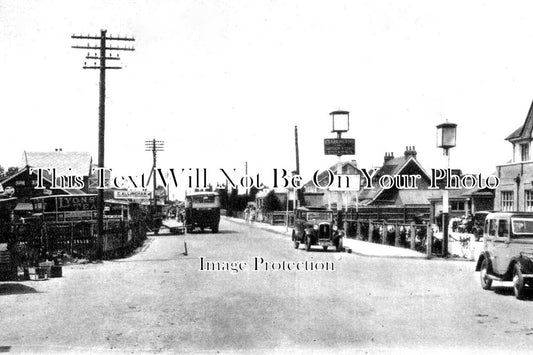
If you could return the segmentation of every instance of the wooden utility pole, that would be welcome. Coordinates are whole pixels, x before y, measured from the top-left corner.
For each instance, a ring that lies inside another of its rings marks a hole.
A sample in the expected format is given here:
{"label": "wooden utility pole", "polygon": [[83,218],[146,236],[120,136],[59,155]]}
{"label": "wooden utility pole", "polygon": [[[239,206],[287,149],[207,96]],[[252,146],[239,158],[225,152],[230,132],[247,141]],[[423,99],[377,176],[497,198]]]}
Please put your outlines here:
{"label": "wooden utility pole", "polygon": [[[81,40],[100,41],[96,44],[89,42],[85,45],[76,45],[71,47],[77,49],[83,49],[99,51],[92,55],[88,51],[86,59],[95,61],[93,65],[87,65],[86,61],[82,69],[98,69],[100,72],[99,95],[99,115],[98,148],[98,168],[104,168],[105,134],[105,104],[106,72],[107,69],[122,69],[122,67],[116,66],[106,66],[106,60],[120,60],[118,53],[114,58],[111,52],[108,57],[108,51],[134,51],[134,47],[123,47],[108,45],[106,41],[135,41],[135,39],[130,37],[115,37],[106,35],[107,30],[101,30],[100,35],[72,35],[71,38]],[[104,229],[103,225],[104,209],[104,190],[98,187],[97,208],[97,240],[96,257],[100,259],[103,257],[103,239]],[[105,181],[99,183],[104,185]],[[96,60],[99,60],[99,64],[97,64]]]}
{"label": "wooden utility pole", "polygon": [[[246,205],[245,207],[249,206],[248,205],[248,198],[249,190],[247,186],[246,188],[245,197]],[[246,160],[245,165],[245,176],[248,176],[248,163]]]}
{"label": "wooden utility pole", "polygon": [[[295,127],[295,141],[296,161],[296,170],[295,172],[298,176],[300,173],[299,150],[298,139],[298,129],[296,124]],[[303,191],[302,188],[296,190],[298,203],[300,205],[304,205]]]}
{"label": "wooden utility pole", "polygon": [[149,140],[145,141],[145,151],[152,151],[153,155],[153,165],[151,170],[149,180],[153,174],[153,214],[155,214],[157,210],[156,193],[157,186],[156,183],[156,172],[157,152],[160,151],[164,151],[164,141],[157,140],[154,138],[153,140]]}

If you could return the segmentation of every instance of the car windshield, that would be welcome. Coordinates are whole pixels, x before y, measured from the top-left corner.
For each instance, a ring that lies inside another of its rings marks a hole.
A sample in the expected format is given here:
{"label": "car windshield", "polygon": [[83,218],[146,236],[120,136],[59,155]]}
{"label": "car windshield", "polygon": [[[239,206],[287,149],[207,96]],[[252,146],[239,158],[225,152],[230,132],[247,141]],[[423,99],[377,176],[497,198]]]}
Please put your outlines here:
{"label": "car windshield", "polygon": [[331,221],[333,216],[334,215],[330,212],[308,212],[307,215],[307,221],[318,220],[324,220]]}
{"label": "car windshield", "polygon": [[200,203],[214,203],[215,201],[215,196],[213,195],[200,195],[196,196],[193,196],[192,199],[193,203],[197,204]]}
{"label": "car windshield", "polygon": [[522,218],[518,219],[512,219],[512,226],[513,234],[523,236],[521,235],[526,235],[530,237],[533,237],[533,218]]}

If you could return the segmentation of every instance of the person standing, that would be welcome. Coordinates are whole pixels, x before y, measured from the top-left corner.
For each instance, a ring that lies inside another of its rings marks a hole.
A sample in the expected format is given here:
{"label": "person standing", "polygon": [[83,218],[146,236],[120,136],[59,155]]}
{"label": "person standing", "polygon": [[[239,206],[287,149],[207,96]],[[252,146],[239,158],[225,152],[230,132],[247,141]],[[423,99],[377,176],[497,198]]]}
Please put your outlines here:
{"label": "person standing", "polygon": [[252,207],[250,213],[250,220],[252,224],[255,220],[256,216],[256,211],[255,207]]}
{"label": "person standing", "polygon": [[246,224],[247,223],[249,223],[250,215],[250,211],[249,207],[246,207],[244,211],[244,216]]}

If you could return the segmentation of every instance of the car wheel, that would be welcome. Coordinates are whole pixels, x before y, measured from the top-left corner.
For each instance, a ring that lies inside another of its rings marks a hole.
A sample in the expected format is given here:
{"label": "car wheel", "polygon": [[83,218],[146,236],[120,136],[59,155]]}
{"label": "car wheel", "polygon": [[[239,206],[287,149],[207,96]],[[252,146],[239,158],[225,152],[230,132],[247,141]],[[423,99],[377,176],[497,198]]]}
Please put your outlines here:
{"label": "car wheel", "polygon": [[485,258],[482,262],[480,270],[480,281],[482,288],[486,290],[490,290],[492,285],[492,279],[488,278],[488,262]]}
{"label": "car wheel", "polygon": [[311,239],[312,238],[308,237],[306,239],[306,251],[309,252],[311,247]]}
{"label": "car wheel", "polygon": [[519,264],[515,264],[514,266],[513,273],[513,286],[515,297],[518,299],[523,299],[525,291],[524,278],[523,278],[521,270]]}
{"label": "car wheel", "polygon": [[214,225],[213,227],[212,225],[212,229],[211,227],[213,233],[218,233],[219,230],[218,225]]}
{"label": "car wheel", "polygon": [[326,252],[328,248],[328,246],[324,245],[323,247],[323,251]]}

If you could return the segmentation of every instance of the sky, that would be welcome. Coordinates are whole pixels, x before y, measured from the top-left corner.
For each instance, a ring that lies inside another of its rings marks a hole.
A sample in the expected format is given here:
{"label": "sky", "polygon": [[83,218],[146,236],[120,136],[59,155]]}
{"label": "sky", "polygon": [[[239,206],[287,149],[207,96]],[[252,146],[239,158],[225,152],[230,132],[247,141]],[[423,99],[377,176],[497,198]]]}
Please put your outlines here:
{"label": "sky", "polygon": [[109,35],[134,36],[135,52],[120,52],[122,69],[107,71],[105,164],[118,174],[137,175],[152,168],[151,153],[145,151],[144,141],[154,138],[165,142],[165,151],[158,155],[159,168],[207,168],[211,179],[223,181],[217,169],[244,171],[245,161],[250,174],[260,173],[268,185],[274,168],[295,170],[294,126],[298,126],[301,174],[306,181],[317,171],[337,163],[337,156],[324,156],[323,139],[332,137],[330,112],[339,109],[350,111],[350,131],[342,136],[356,139],[356,155],[342,158],[355,160],[362,169],[381,165],[385,151],[402,156],[406,146],[415,146],[425,170],[444,166],[442,151],[436,147],[436,126],[446,120],[458,124],[457,146],[451,150],[451,166],[470,173],[491,174],[497,166],[511,160],[512,146],[503,139],[523,123],[533,99],[533,3],[522,1],[323,1],[305,0],[283,1],[146,1],[0,0],[0,132],[0,166],[20,166],[23,151],[89,151],[96,163],[98,152],[98,71],[82,69],[86,52],[70,46],[87,42],[71,39],[72,34],[97,34],[105,28]]}

